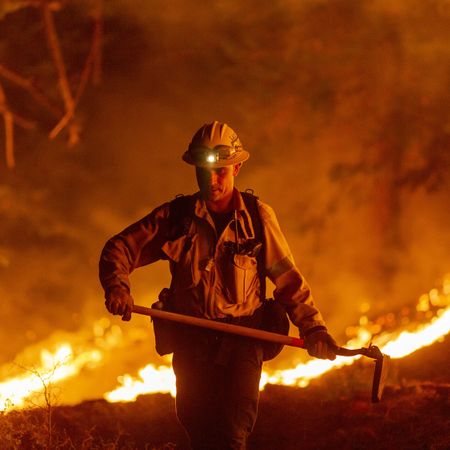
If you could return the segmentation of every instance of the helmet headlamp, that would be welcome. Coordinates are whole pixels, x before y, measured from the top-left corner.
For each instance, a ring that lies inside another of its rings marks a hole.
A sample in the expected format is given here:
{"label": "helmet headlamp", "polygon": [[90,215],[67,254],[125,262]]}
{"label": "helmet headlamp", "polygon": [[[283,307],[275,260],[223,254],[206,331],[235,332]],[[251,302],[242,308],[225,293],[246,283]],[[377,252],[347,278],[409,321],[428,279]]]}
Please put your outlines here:
{"label": "helmet headlamp", "polygon": [[243,149],[242,145],[235,132],[226,124],[215,121],[212,123],[206,124],[197,131],[193,137],[188,149],[183,155],[183,160],[190,164],[202,167],[220,167],[244,162],[248,159],[249,153]]}
{"label": "helmet headlamp", "polygon": [[207,154],[207,155],[206,159],[208,163],[214,163],[219,161],[220,157],[219,153],[217,152],[215,153],[211,153]]}

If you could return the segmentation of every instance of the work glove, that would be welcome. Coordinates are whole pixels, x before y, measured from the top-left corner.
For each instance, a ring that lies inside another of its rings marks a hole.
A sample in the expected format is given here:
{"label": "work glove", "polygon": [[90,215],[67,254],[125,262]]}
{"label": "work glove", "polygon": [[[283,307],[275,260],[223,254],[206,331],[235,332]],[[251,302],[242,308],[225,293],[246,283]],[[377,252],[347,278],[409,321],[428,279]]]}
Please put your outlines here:
{"label": "work glove", "polygon": [[134,301],[131,295],[127,289],[117,286],[112,289],[106,293],[106,297],[105,306],[109,312],[115,315],[121,315],[123,321],[129,321],[131,318],[132,309],[134,304]]}
{"label": "work glove", "polygon": [[325,359],[334,360],[336,357],[336,350],[338,346],[336,342],[332,337],[327,331],[326,328],[321,328],[310,333],[306,333],[305,338],[305,346],[310,356],[312,356],[321,359]]}

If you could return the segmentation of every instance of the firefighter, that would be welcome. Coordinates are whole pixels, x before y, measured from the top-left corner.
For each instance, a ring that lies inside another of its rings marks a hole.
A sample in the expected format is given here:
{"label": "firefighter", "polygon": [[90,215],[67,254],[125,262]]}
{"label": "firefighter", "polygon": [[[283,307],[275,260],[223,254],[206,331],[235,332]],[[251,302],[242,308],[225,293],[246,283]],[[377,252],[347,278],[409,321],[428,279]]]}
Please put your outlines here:
{"label": "firefighter", "polygon": [[[130,320],[133,304],[129,275],[135,269],[162,259],[168,260],[172,277],[170,288],[163,290],[167,308],[174,312],[247,326],[260,327],[264,319],[265,279],[269,278],[276,285],[273,294],[276,303],[282,305],[292,323],[298,327],[310,355],[323,359],[334,359],[336,343],[328,333],[323,318],[314,303],[309,286],[297,268],[272,208],[252,195],[239,192],[235,187],[235,179],[249,154],[243,147],[236,133],[227,124],[216,122],[204,125],[196,132],[183,156],[185,162],[194,166],[199,192],[165,203],[140,220],[109,240],[104,247],[100,260],[100,279],[105,292],[105,305],[110,313],[122,316],[122,320]],[[264,355],[264,344],[255,340],[192,327],[177,325],[172,328],[172,341],[165,353],[174,351],[172,363],[176,378],[176,409],[179,420],[187,432],[193,449],[245,449],[247,440],[256,420],[261,372]]]}

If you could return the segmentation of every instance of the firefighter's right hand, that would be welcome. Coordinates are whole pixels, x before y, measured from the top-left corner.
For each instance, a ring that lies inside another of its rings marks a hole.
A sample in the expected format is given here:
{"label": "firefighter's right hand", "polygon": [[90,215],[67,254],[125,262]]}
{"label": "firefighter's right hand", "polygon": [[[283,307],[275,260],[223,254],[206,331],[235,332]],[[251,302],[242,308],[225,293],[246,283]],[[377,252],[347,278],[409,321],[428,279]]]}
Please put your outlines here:
{"label": "firefighter's right hand", "polygon": [[119,287],[115,287],[109,291],[106,296],[105,306],[109,312],[115,315],[122,315],[122,320],[127,321],[131,320],[131,315],[134,303],[134,301],[131,295],[126,288]]}

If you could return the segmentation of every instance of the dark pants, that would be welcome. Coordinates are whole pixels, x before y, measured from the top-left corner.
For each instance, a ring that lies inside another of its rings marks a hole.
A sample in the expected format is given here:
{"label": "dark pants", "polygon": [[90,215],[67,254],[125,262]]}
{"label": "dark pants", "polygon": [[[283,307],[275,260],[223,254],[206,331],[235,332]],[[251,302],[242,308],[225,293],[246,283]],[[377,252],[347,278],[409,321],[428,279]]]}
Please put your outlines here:
{"label": "dark pants", "polygon": [[174,352],[173,366],[176,377],[177,394],[176,399],[177,416],[189,435],[192,448],[198,450],[245,449],[247,439],[254,426],[257,414],[260,380],[262,364],[262,345],[254,340],[233,336],[214,335],[210,333],[207,339],[199,339],[185,340],[183,346]]}

